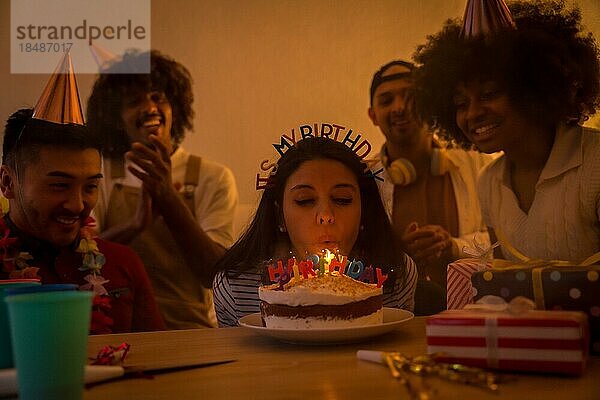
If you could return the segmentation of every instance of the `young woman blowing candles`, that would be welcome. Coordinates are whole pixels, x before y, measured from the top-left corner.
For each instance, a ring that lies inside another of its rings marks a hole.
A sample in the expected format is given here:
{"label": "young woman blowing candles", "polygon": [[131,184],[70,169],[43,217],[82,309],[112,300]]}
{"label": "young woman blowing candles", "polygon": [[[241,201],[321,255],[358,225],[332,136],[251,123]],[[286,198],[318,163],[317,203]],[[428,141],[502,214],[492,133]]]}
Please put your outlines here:
{"label": "young woman blowing candles", "polygon": [[377,266],[388,276],[383,286],[383,302],[385,306],[412,309],[414,305],[414,292],[416,280],[416,269],[413,261],[392,243],[392,232],[373,176],[355,153],[344,144],[323,137],[310,137],[299,141],[280,158],[265,190],[253,219],[241,237],[217,264],[218,271],[213,284],[216,313],[220,326],[235,326],[242,316],[259,311],[258,289],[262,282],[268,260],[287,259],[293,256],[302,260],[325,249],[347,256],[348,260],[360,260],[365,265]]}

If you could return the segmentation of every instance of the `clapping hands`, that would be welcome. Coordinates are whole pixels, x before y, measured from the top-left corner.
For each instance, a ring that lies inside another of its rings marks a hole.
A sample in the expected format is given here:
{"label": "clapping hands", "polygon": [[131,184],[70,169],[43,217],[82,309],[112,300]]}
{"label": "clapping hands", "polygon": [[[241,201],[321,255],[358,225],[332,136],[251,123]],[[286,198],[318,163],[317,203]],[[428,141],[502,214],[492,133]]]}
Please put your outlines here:
{"label": "clapping hands", "polygon": [[427,225],[420,227],[416,222],[412,222],[406,229],[401,238],[404,249],[422,269],[431,269],[427,267],[434,267],[442,264],[446,264],[451,261],[453,250],[453,242],[450,234],[442,227],[438,225]]}
{"label": "clapping hands", "polygon": [[171,163],[170,156],[172,148],[171,144],[164,141],[155,135],[149,135],[149,142],[154,147],[138,142],[133,143],[131,150],[124,156],[133,164],[128,166],[128,170],[142,182],[142,190],[150,196],[152,206],[160,208],[167,206],[168,200],[175,193],[175,189],[172,183],[171,172]]}

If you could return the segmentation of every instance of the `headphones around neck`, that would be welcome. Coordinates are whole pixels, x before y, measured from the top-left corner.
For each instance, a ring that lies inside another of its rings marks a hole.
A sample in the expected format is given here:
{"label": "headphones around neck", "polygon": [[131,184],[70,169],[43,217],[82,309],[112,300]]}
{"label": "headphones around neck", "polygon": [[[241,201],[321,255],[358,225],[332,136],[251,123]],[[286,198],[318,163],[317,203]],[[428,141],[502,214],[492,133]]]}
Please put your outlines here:
{"label": "headphones around neck", "polygon": [[[407,186],[416,181],[417,177],[417,173],[415,168],[411,161],[405,158],[399,158],[389,163],[385,145],[382,148],[380,155],[383,165],[391,181],[394,185]],[[447,157],[445,149],[437,148],[434,147],[432,152],[431,159],[430,172],[432,176],[441,176],[450,170],[450,162]]]}

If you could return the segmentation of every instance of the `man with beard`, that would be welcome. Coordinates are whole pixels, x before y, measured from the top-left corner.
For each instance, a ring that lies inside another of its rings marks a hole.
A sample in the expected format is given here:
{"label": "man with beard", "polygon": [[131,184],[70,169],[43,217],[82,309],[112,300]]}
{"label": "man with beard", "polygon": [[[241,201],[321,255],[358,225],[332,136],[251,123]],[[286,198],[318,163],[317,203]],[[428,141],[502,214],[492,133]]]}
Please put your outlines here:
{"label": "man with beard", "polygon": [[[233,220],[237,199],[237,192],[232,172],[222,165],[187,153],[181,145],[186,129],[191,129],[193,116],[191,75],[184,66],[156,51],[148,53],[128,53],[98,77],[89,100],[87,112],[90,129],[106,137],[105,181],[99,203],[95,210],[102,237],[131,245],[138,253],[144,262],[155,290],[158,304],[169,329],[184,329],[216,326],[211,290],[213,275],[211,268],[233,241]],[[144,62],[150,62],[150,74],[134,73],[142,70]]]}
{"label": "man with beard", "polygon": [[380,154],[380,162],[385,170],[384,182],[380,184],[381,194],[396,235],[403,248],[417,263],[420,279],[415,297],[415,313],[420,314],[430,314],[445,308],[446,264],[463,256],[463,246],[473,246],[474,239],[478,244],[489,245],[489,237],[481,217],[476,188],[477,173],[492,158],[477,152],[447,148],[433,134],[428,124],[420,118],[414,106],[413,64],[403,61],[391,61],[375,73],[371,84],[368,114],[374,125],[378,126],[386,139]]}

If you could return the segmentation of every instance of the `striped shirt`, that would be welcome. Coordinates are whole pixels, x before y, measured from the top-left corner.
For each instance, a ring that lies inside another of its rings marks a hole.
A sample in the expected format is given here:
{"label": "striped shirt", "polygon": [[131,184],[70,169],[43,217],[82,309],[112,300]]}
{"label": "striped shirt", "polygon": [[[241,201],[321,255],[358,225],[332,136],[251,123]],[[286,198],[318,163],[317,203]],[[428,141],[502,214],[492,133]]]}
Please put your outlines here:
{"label": "striped shirt", "polygon": [[[240,318],[246,315],[260,312],[260,300],[258,296],[258,288],[261,284],[262,278],[260,273],[247,271],[238,275],[236,271],[221,271],[216,276],[213,283],[213,298],[219,327],[237,326]],[[383,303],[384,307],[400,308],[412,311],[414,307],[414,296],[417,278],[417,271],[414,261],[409,257],[405,255],[406,275],[405,283],[399,279],[395,282],[393,290],[383,295]]]}

